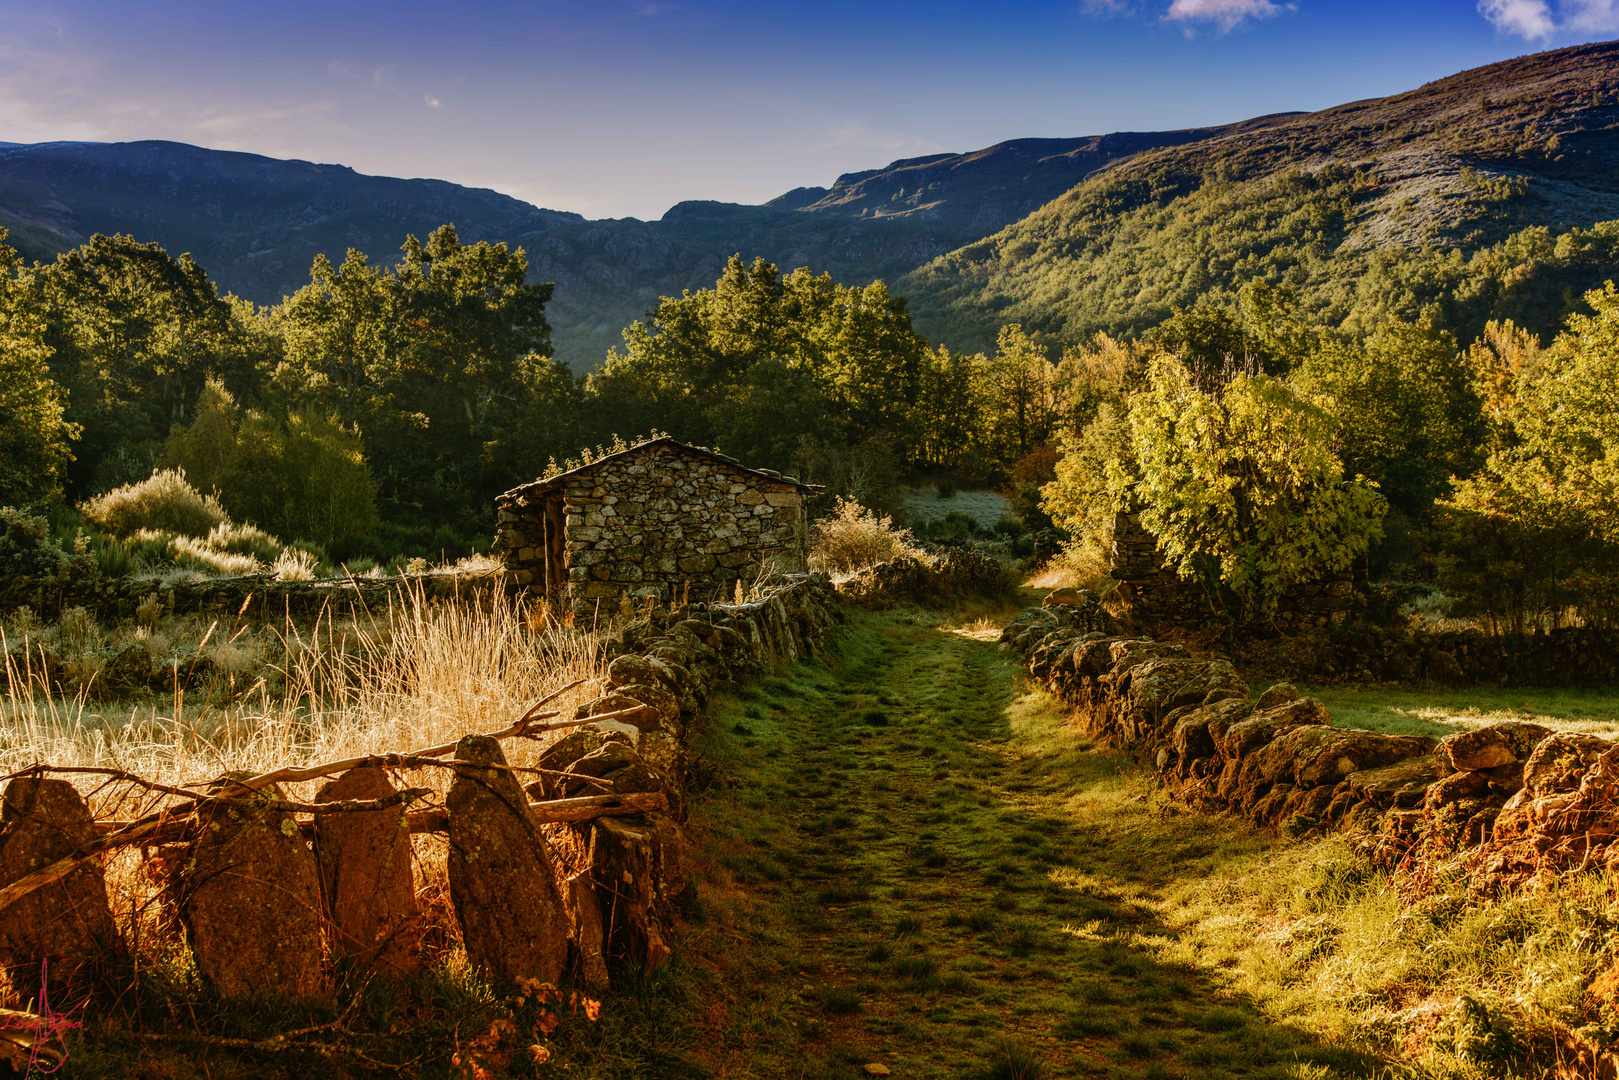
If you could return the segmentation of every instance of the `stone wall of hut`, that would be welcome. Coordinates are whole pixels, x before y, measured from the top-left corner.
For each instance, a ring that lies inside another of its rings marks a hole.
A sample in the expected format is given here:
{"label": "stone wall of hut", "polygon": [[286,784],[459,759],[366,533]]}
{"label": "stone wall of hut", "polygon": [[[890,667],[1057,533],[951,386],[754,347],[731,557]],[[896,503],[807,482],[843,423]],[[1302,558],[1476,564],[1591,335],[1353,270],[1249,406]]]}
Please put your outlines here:
{"label": "stone wall of hut", "polygon": [[566,566],[562,594],[551,597],[585,611],[625,595],[673,598],[688,589],[690,600],[730,599],[738,579],[749,583],[767,563],[782,572],[801,572],[806,566],[808,526],[804,492],[797,484],[661,444],[608,459],[564,478],[554,487],[510,493],[498,504],[500,552],[514,584],[534,592],[546,592],[546,518],[549,503],[553,533],[560,524],[560,541],[554,536],[550,552]]}

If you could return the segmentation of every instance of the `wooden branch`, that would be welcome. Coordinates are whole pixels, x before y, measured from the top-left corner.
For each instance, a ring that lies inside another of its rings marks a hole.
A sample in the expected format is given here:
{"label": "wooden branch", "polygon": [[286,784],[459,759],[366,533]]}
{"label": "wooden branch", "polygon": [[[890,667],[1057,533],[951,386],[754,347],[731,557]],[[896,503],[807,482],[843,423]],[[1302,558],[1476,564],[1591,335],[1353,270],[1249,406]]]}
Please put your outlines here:
{"label": "wooden branch", "polygon": [[[605,816],[622,816],[652,812],[666,812],[668,808],[667,798],[662,792],[580,797],[529,803],[529,808],[540,824],[575,823]],[[443,833],[448,831],[449,815],[447,809],[437,808],[407,814],[407,823],[411,833]]]}
{"label": "wooden branch", "polygon": [[[94,857],[119,848],[173,842],[167,839],[177,833],[183,834],[194,824],[198,807],[232,801],[224,796],[193,800],[190,806],[179,808],[166,808],[146,817],[129,822],[122,828],[106,834],[82,848],[77,852],[18,880],[0,890],[0,910],[33,891],[63,878]],[[283,808],[297,812],[316,813],[382,809],[416,799],[431,793],[429,789],[405,789],[377,800],[351,800],[352,806],[344,807],[339,803],[304,804],[274,800],[267,803],[272,809]]]}
{"label": "wooden branch", "polygon": [[[541,824],[575,823],[605,816],[623,816],[642,813],[667,812],[667,798],[661,793],[631,793],[622,795],[603,795],[531,802],[527,805]],[[410,833],[443,833],[448,831],[448,813],[443,807],[407,813],[406,823]],[[194,816],[170,822],[159,832],[147,836],[139,843],[152,846],[182,842],[190,838],[195,822]],[[380,803],[382,800],[355,800],[352,805],[338,807],[343,810],[367,810],[381,807],[362,803]],[[97,831],[109,833],[134,822],[96,822]],[[299,822],[299,828],[306,837],[314,836],[315,824],[311,821]],[[338,804],[314,804],[321,812]]]}

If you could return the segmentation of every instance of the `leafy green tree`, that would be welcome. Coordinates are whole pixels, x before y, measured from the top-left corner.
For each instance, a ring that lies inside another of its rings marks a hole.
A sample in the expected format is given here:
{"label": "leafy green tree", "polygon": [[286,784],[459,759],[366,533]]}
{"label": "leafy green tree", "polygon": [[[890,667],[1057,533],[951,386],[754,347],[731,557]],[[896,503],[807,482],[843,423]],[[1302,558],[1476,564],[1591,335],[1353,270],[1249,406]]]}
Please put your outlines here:
{"label": "leafy green tree", "polygon": [[1389,501],[1410,518],[1422,518],[1436,499],[1448,494],[1452,476],[1468,476],[1480,465],[1488,431],[1467,359],[1458,353],[1454,339],[1430,317],[1414,323],[1389,318],[1367,342],[1328,341],[1306,361],[1301,374],[1303,387],[1323,400],[1340,421],[1339,446],[1346,470],[1374,481]]}
{"label": "leafy green tree", "polygon": [[220,299],[203,269],[187,255],[174,259],[156,243],[141,244],[126,236],[97,236],[33,274],[45,318],[45,343],[49,347],[52,377],[68,391],[66,418],[83,429],[81,446],[68,476],[71,493],[144,478],[157,456],[162,437],[172,423],[186,418],[231,333],[230,306]]}
{"label": "leafy green tree", "polygon": [[547,403],[572,397],[572,378],[548,358],[551,333],[543,311],[553,286],[528,283],[526,255],[503,244],[461,244],[452,226],[442,226],[424,243],[407,236],[398,267],[378,269],[352,249],[339,267],[317,256],[308,285],[287,299],[277,317],[286,334],[285,357],[274,382],[286,396],[321,415],[334,414],[361,431],[386,505],[393,516],[451,517],[470,526],[483,523],[491,497],[524,476],[515,462],[531,463],[566,447],[536,446],[522,425]]}
{"label": "leafy green tree", "polygon": [[759,259],[750,266],[733,256],[714,288],[663,298],[653,312],[624,331],[625,342],[588,381],[591,406],[603,422],[634,429],[660,425],[689,442],[714,443],[751,462],[791,466],[801,436],[853,446],[877,433],[906,439],[902,451],[909,458],[917,452],[904,426],[917,402],[927,346],[911,329],[907,307],[880,282],[849,288],[801,269],[784,277],[774,265]]}
{"label": "leafy green tree", "polygon": [[908,427],[912,435],[912,452],[916,464],[965,471],[972,469],[984,443],[985,416],[989,406],[985,398],[980,370],[986,362],[981,355],[953,354],[942,345],[925,353],[920,371],[916,402]]}
{"label": "leafy green tree", "polygon": [[359,431],[308,406],[285,416],[241,408],[220,381],[209,382],[191,425],[176,427],[165,444],[165,463],[180,468],[201,491],[213,491],[232,518],[251,522],[283,538],[314,542],[336,554],[376,531],[379,525],[374,485]]}
{"label": "leafy green tree", "polygon": [[1358,481],[1345,481],[1343,464],[1332,449],[1337,423],[1331,414],[1280,380],[1266,376],[1237,376],[1217,394],[1202,393],[1185,364],[1164,355],[1152,363],[1149,389],[1133,398],[1128,419],[1139,477],[1133,493],[1142,505],[1141,522],[1155,537],[1166,562],[1185,579],[1218,581],[1236,602],[1237,612],[1244,620],[1271,614],[1289,586],[1346,570],[1379,533],[1385,504],[1378,492]]}
{"label": "leafy green tree", "polygon": [[1061,409],[1061,396],[1056,367],[1050,362],[1047,349],[1038,344],[1018,323],[1001,327],[995,354],[984,368],[986,411],[985,420],[991,429],[990,436],[1001,458],[1009,464],[1027,456],[1033,448],[1049,439]]}
{"label": "leafy green tree", "polygon": [[[64,474],[73,457],[68,444],[79,435],[79,428],[65,419],[66,392],[51,378],[49,367],[50,348],[44,339],[45,319],[27,272],[13,249],[0,242],[0,503],[17,507],[37,506],[59,498]],[[5,230],[0,228],[0,241],[5,240]]]}

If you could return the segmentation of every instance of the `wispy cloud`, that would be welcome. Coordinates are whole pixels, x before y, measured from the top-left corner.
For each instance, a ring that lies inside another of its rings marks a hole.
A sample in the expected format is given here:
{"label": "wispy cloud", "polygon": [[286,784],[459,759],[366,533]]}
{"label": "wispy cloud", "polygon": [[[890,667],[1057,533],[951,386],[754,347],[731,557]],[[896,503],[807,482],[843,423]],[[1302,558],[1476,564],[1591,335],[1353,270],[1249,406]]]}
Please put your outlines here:
{"label": "wispy cloud", "polygon": [[[1271,0],[1173,0],[1165,10],[1140,0],[1080,0],[1080,10],[1084,14],[1100,18],[1143,14],[1155,10],[1163,10],[1162,21],[1180,24],[1190,34],[1197,25],[1214,25],[1223,33],[1228,32],[1249,21],[1273,18],[1296,10],[1296,3]],[[1619,0],[1591,0],[1591,2],[1619,2]],[[1540,2],[1540,0],[1519,0],[1519,2]]]}
{"label": "wispy cloud", "polygon": [[444,107],[441,100],[436,97],[429,94],[424,96],[424,104],[431,109],[440,109]]}
{"label": "wispy cloud", "polygon": [[1294,3],[1276,3],[1271,0],[1173,0],[1164,18],[1169,21],[1181,22],[1189,27],[1197,23],[1213,23],[1223,32],[1227,32],[1248,21],[1272,18],[1296,10]]}
{"label": "wispy cloud", "polygon": [[1501,32],[1531,40],[1543,40],[1565,33],[1610,33],[1619,30],[1619,0],[1559,0],[1555,8],[1546,0],[1478,0],[1478,12]]}

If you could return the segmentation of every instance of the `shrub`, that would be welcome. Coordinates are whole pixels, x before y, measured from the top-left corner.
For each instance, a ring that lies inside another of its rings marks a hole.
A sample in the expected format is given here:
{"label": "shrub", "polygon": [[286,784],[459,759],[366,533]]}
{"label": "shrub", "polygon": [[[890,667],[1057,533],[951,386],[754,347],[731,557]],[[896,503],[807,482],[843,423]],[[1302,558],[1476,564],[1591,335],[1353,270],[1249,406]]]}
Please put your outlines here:
{"label": "shrub", "polygon": [[848,573],[902,557],[921,554],[909,532],[895,527],[890,516],[876,514],[850,498],[838,498],[832,516],[817,523],[811,537],[810,563],[815,568],[831,573]]}
{"label": "shrub", "polygon": [[217,526],[229,520],[216,498],[199,494],[186,480],[185,470],[179,468],[155,470],[147,480],[121,486],[82,505],[80,509],[87,519],[105,531],[121,538],[146,530],[158,530],[191,537],[204,537]]}
{"label": "shrub", "polygon": [[314,580],[319,560],[308,551],[295,548],[287,548],[280,553],[271,568],[277,580],[288,581],[301,581]]}
{"label": "shrub", "polygon": [[48,525],[44,518],[30,515],[10,507],[0,507],[0,575],[32,579],[54,578],[66,568],[70,556],[50,537]]}
{"label": "shrub", "polygon": [[955,480],[947,477],[939,480],[936,486],[937,496],[943,500],[953,499],[959,490]]}
{"label": "shrub", "polygon": [[262,569],[261,563],[251,555],[234,553],[214,547],[207,540],[184,536],[179,536],[172,541],[170,546],[176,566],[215,574],[231,576],[250,574]]}

